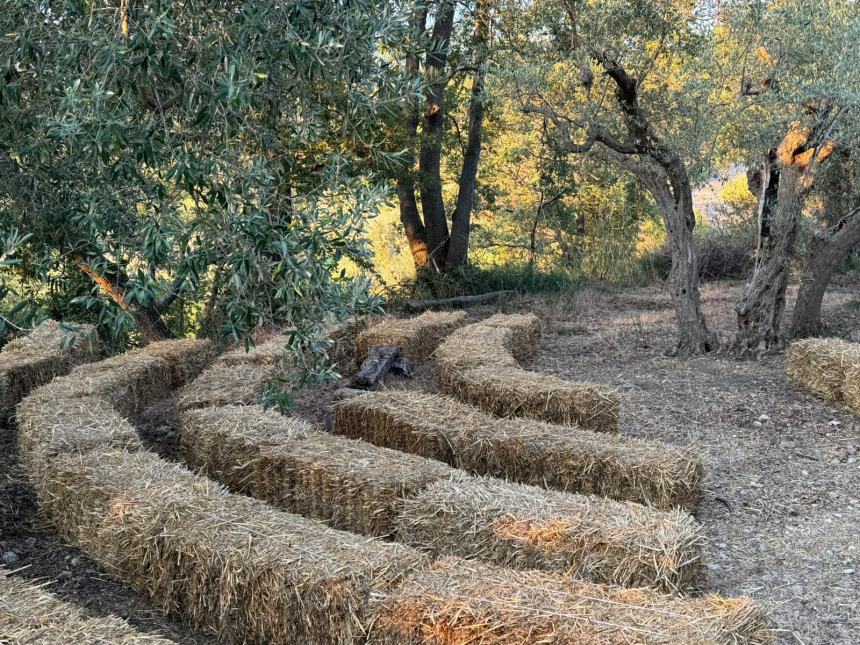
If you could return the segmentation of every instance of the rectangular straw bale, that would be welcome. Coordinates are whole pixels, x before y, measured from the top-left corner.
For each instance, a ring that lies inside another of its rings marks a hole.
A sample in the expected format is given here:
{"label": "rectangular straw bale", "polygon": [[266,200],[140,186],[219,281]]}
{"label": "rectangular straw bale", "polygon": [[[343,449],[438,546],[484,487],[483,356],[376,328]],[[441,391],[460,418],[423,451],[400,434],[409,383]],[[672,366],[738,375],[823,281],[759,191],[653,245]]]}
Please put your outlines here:
{"label": "rectangular straw bale", "polygon": [[498,368],[494,366],[461,371],[441,381],[443,391],[475,406],[501,417],[522,416],[560,424],[574,424],[592,431],[614,433],[618,431],[619,399],[615,391],[607,386],[589,383],[567,381],[552,375],[533,372],[520,369]]}
{"label": "rectangular straw bale", "polygon": [[216,363],[180,391],[176,406],[178,412],[202,407],[234,405],[248,405],[256,403],[260,398],[268,380],[276,375],[278,369],[273,365],[243,364],[228,364]]}
{"label": "rectangular straw bale", "polygon": [[136,415],[151,403],[168,396],[171,388],[169,364],[164,359],[139,353],[128,352],[100,361],[75,368],[69,375],[55,379],[51,385],[53,391],[59,397],[67,398],[82,397],[99,397],[111,403],[125,417]]}
{"label": "rectangular straw bale", "polygon": [[189,411],[182,417],[181,446],[187,463],[234,490],[267,501],[284,510],[324,521],[336,528],[382,537],[391,533],[404,497],[415,494],[431,482],[450,477],[455,471],[438,462],[375,446],[365,442],[316,431],[307,423],[268,412],[257,406],[230,406]]}
{"label": "rectangular straw bale", "polygon": [[846,373],[849,368],[860,366],[860,343],[852,343],[836,338],[808,338],[791,344],[787,353],[785,370],[788,377],[814,394],[828,401],[838,401],[842,399]]}
{"label": "rectangular straw bale", "polygon": [[[16,405],[33,389],[51,381],[55,376],[67,373],[76,365],[93,360],[97,357],[97,337],[94,333],[92,326],[86,325],[76,332],[67,331],[54,321],[46,321],[27,336],[15,339],[6,344],[0,352],[0,419],[4,419],[12,414]],[[75,343],[69,344],[72,339]]]}
{"label": "rectangular straw bale", "polygon": [[544,643],[579,645],[763,645],[773,642],[773,634],[762,611],[749,598],[727,598],[713,596],[691,599],[676,599],[647,589],[625,589],[569,580],[566,576],[539,572],[514,571],[452,558],[444,558],[417,574],[410,576],[406,583],[379,604],[370,643],[376,645],[491,645]]}
{"label": "rectangular straw bale", "polygon": [[7,574],[0,568],[0,642],[14,644],[60,645],[109,643],[113,645],[169,645],[173,642],[156,635],[140,632],[125,621],[115,616],[99,617],[88,617],[80,607],[60,600],[45,590],[45,583],[27,582]]}
{"label": "rectangular straw bale", "polygon": [[215,633],[221,643],[357,643],[366,628],[368,602],[399,584],[408,570],[424,565],[428,559],[409,547],[394,545],[331,529],[320,523],[276,510],[261,501],[225,492],[210,481],[150,454],[116,451],[55,459],[53,477],[42,481],[40,494],[46,512],[71,539],[163,609],[180,614],[195,626]]}
{"label": "rectangular straw bale", "polygon": [[402,355],[417,363],[425,362],[436,349],[441,341],[453,331],[464,324],[468,318],[463,311],[438,312],[428,311],[416,317],[404,319],[388,319],[361,332],[356,340],[356,360],[359,364],[366,358],[370,348],[376,345],[391,345],[399,347]]}
{"label": "rectangular straw bale", "polygon": [[98,449],[115,448],[141,451],[143,447],[135,428],[113,408],[110,403],[98,397],[67,397],[55,396],[53,385],[47,385],[35,391],[18,406],[18,434],[19,450],[23,461],[29,469],[45,468],[45,460],[61,454],[80,453]]}
{"label": "rectangular straw bale", "polygon": [[231,365],[242,364],[265,365],[275,365],[278,361],[285,353],[287,348],[288,338],[286,335],[278,335],[247,349],[243,346],[225,353],[218,357],[218,363],[222,363]]}
{"label": "rectangular straw bale", "polygon": [[700,498],[703,470],[700,460],[690,452],[661,442],[592,432],[571,426],[558,426],[521,418],[498,419],[448,397],[411,391],[390,390],[370,393],[337,403],[334,428],[336,433],[367,440],[375,444],[437,459],[471,472],[564,491],[591,494],[666,508],[678,506],[692,510]]}
{"label": "rectangular straw bale", "polygon": [[851,367],[846,370],[845,379],[843,385],[843,397],[845,402],[853,411],[856,415],[860,416],[860,365]]}
{"label": "rectangular straw bale", "polygon": [[440,345],[435,354],[440,381],[443,388],[450,383],[455,383],[459,374],[468,369],[490,366],[500,369],[520,370],[519,364],[513,356],[511,348],[515,343],[513,330],[505,327],[492,327],[478,324],[464,327],[456,331]]}
{"label": "rectangular straw bale", "polygon": [[514,333],[509,348],[516,360],[523,361],[531,358],[538,352],[542,331],[542,325],[540,319],[533,313],[525,314],[495,314],[477,324],[486,327],[492,327],[510,329]]}
{"label": "rectangular straw bale", "polygon": [[165,360],[170,367],[170,384],[172,389],[180,387],[202,372],[215,358],[215,348],[213,342],[207,339],[173,339],[150,343],[144,347],[130,353],[157,357]]}
{"label": "rectangular straw bale", "polygon": [[430,550],[434,555],[451,555],[484,560],[515,569],[540,569],[559,572],[596,582],[628,586],[650,586],[669,593],[684,593],[700,589],[705,577],[701,558],[702,528],[688,513],[681,511],[660,511],[629,502],[619,502],[598,497],[569,494],[487,478],[467,478],[439,480],[405,502],[397,523],[397,540]]}

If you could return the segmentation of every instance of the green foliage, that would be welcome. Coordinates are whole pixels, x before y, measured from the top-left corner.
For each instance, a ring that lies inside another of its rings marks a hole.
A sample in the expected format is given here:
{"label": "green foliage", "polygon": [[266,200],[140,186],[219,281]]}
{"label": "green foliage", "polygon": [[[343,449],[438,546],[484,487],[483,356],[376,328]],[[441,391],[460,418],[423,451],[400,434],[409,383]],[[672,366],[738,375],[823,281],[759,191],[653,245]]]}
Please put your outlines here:
{"label": "green foliage", "polygon": [[[203,309],[216,318],[219,336],[243,341],[256,326],[273,324],[294,330],[296,354],[324,355],[319,341],[323,324],[375,307],[362,276],[346,277],[337,270],[345,257],[365,268],[370,256],[363,239],[363,224],[387,195],[372,169],[394,162],[378,130],[380,115],[391,113],[402,99],[403,78],[386,63],[386,56],[396,56],[406,29],[403,19],[383,0],[270,2],[130,2],[127,21],[116,3],[3,1],[0,10],[0,235],[7,238],[17,229],[31,233],[19,248],[20,263],[1,269],[27,280],[38,279],[49,286],[37,294],[48,308],[59,303],[78,302],[101,327],[121,336],[134,327],[136,311],[157,312],[181,334],[207,326],[197,317]],[[125,303],[119,304],[102,289],[79,279],[82,264],[120,289]]]}

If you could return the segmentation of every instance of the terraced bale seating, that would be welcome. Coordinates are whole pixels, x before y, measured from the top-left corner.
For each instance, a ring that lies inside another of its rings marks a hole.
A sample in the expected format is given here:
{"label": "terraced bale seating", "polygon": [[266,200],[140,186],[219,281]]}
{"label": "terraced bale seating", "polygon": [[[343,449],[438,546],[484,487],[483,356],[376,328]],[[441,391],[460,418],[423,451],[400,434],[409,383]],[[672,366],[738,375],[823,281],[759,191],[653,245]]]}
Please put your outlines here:
{"label": "terraced bale seating", "polygon": [[381,602],[370,643],[378,645],[491,645],[530,643],[593,645],[761,645],[773,642],[773,635],[761,610],[746,598],[733,599],[711,596],[693,599],[676,599],[648,590],[615,588],[574,581],[563,576],[536,572],[512,571],[450,558],[438,561],[420,573],[410,576],[405,584]]}
{"label": "terraced bale seating", "polygon": [[614,391],[603,385],[567,381],[554,376],[527,371],[520,368],[518,362],[528,359],[536,352],[540,335],[540,323],[534,315],[499,315],[459,329],[441,343],[436,353],[441,389],[459,399],[502,417],[523,416],[560,424],[574,424],[587,429],[604,432],[618,432],[619,400]]}
{"label": "terraced bale seating", "polygon": [[356,360],[359,364],[366,358],[370,348],[376,345],[390,345],[399,347],[401,355],[410,359],[417,364],[425,361],[433,354],[440,342],[454,330],[466,323],[467,317],[463,311],[454,311],[450,312],[426,312],[416,317],[403,319],[387,319],[361,332],[356,340]]}
{"label": "terraced bale seating", "polygon": [[563,493],[491,479],[464,478],[459,480],[439,480],[405,502],[398,519],[397,536],[400,541],[428,550],[435,555],[453,555],[471,559],[479,559],[521,570],[538,569],[565,573],[576,578],[625,586],[649,586],[671,593],[685,593],[700,589],[704,581],[704,569],[701,557],[702,527],[684,511],[658,511],[636,504]]}
{"label": "terraced bale seating", "polygon": [[43,585],[27,582],[5,574],[0,568],[0,643],[19,644],[59,645],[109,643],[115,645],[169,645],[172,641],[139,631],[123,620],[114,616],[101,618],[86,616],[81,609],[72,604],[61,601],[45,590]]}
{"label": "terraced bale seating", "polygon": [[528,419],[498,419],[448,397],[411,391],[390,390],[370,393],[341,401],[336,406],[334,433],[362,439],[377,445],[436,459],[473,473],[571,492],[589,494],[646,504],[665,509],[678,506],[693,509],[701,496],[702,466],[698,458],[689,452],[663,443],[635,438],[595,433],[569,426],[555,426]]}
{"label": "terraced bale seating", "polygon": [[281,509],[325,521],[334,527],[369,535],[384,536],[392,533],[404,498],[415,495],[431,482],[451,477],[456,471],[438,462],[374,446],[365,442],[320,432],[305,422],[264,411],[258,406],[230,406],[189,411],[181,417],[180,443],[185,463],[235,490],[269,502]]}
{"label": "terraced bale seating", "polygon": [[11,341],[0,350],[0,421],[11,415],[19,401],[33,389],[48,382],[56,376],[67,373],[76,365],[90,361],[97,357],[98,347],[98,338],[90,324],[66,328],[56,321],[45,321],[28,335]]}
{"label": "terraced bale seating", "polygon": [[844,400],[854,411],[860,414],[860,359],[860,343],[852,343],[836,338],[808,338],[791,344],[787,353],[785,370],[788,377],[812,393],[825,400],[835,402]]}

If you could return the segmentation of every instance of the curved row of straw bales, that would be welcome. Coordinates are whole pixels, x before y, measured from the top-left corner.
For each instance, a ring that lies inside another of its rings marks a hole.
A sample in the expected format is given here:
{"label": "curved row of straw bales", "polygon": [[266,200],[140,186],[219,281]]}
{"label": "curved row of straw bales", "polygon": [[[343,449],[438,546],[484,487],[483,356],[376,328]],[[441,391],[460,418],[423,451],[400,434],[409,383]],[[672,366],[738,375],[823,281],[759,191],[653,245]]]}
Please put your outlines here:
{"label": "curved row of straw bales", "polygon": [[34,388],[49,382],[55,376],[66,373],[76,365],[92,360],[97,357],[98,339],[91,325],[65,326],[49,319],[40,325],[28,335],[8,342],[0,352],[0,422],[12,415],[18,402]]}
{"label": "curved row of straw bales", "polygon": [[436,350],[436,357],[442,391],[500,417],[523,416],[554,423],[573,424],[589,430],[615,433],[618,429],[619,400],[613,389],[597,384],[567,381],[554,376],[520,369],[518,362],[532,357],[536,353],[540,335],[540,322],[534,314],[518,315],[497,314],[483,321],[462,327],[451,334]]}
{"label": "curved row of straw bales", "polygon": [[791,344],[787,354],[785,370],[788,377],[815,395],[827,401],[836,402],[843,402],[860,416],[860,343],[853,343],[836,338],[808,338]]}
{"label": "curved row of straw bales", "polygon": [[259,406],[228,406],[188,411],[180,416],[181,447],[185,461],[232,490],[265,500],[284,510],[327,521],[333,527],[371,535],[390,537],[436,555],[446,554],[486,560],[518,568],[535,568],[564,572],[598,582],[635,586],[653,586],[667,592],[686,592],[700,587],[704,578],[701,557],[702,529],[689,514],[681,511],[663,512],[630,503],[621,503],[597,497],[556,493],[532,486],[521,486],[490,478],[475,478],[434,460],[315,430],[307,423],[264,411]]}

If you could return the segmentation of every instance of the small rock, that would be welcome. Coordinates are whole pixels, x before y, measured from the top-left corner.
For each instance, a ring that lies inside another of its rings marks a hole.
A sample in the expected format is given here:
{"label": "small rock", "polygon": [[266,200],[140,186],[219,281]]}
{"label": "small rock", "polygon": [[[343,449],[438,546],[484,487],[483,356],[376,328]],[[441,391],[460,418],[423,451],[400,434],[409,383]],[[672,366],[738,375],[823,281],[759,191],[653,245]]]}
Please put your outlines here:
{"label": "small rock", "polygon": [[3,562],[7,565],[13,565],[18,562],[19,559],[17,554],[13,551],[7,551],[2,554],[2,558]]}
{"label": "small rock", "polygon": [[841,425],[841,422],[837,420],[834,419],[829,422],[829,425],[833,427],[836,427]]}
{"label": "small rock", "polygon": [[80,565],[82,560],[78,557],[73,557],[70,561],[70,566],[75,567]]}
{"label": "small rock", "polygon": [[753,424],[753,426],[759,428],[763,425],[761,421],[754,421]]}
{"label": "small rock", "polygon": [[709,570],[714,570],[712,571],[721,570],[722,566],[716,563],[709,563],[706,565]]}
{"label": "small rock", "polygon": [[855,573],[855,569],[851,568],[846,569],[842,570],[842,573],[847,575],[851,575]]}
{"label": "small rock", "polygon": [[28,537],[25,541],[25,543],[28,548],[32,548],[36,545],[37,541],[35,537]]}
{"label": "small rock", "polygon": [[758,419],[758,421],[763,423],[770,420],[770,418],[768,415],[764,414],[762,414]]}
{"label": "small rock", "polygon": [[68,570],[64,570],[57,576],[58,580],[64,581],[72,578],[72,572]]}

